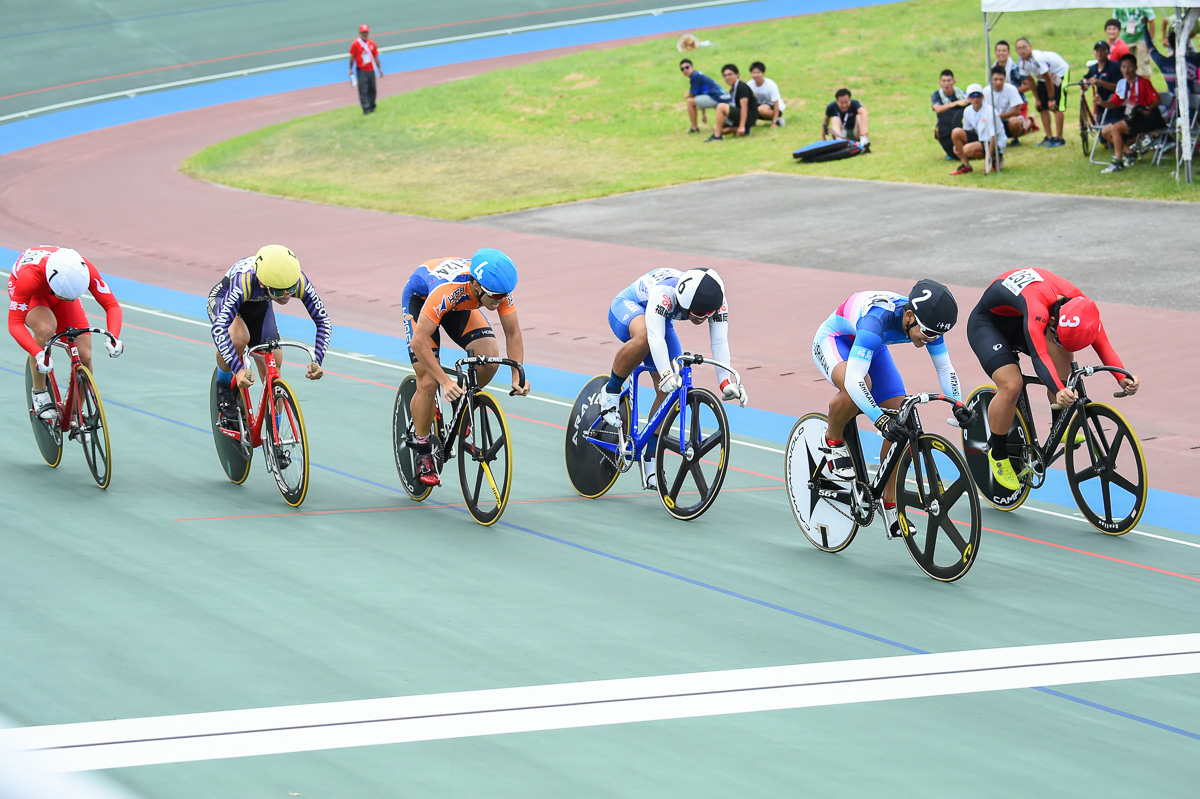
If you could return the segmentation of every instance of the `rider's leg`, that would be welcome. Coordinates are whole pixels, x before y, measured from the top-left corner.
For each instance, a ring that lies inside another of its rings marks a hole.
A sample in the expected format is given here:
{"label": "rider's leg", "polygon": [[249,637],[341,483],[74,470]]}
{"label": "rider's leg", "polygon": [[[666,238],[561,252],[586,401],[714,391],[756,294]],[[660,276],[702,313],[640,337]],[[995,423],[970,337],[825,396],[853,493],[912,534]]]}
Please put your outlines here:
{"label": "rider's leg", "polygon": [[[664,337],[668,352],[668,356],[672,361],[682,353],[681,345],[672,324],[668,321]],[[651,418],[668,396],[658,388],[661,375],[656,371],[652,371],[651,374],[656,395],[649,412]],[[653,361],[649,353],[649,345],[647,340],[643,362],[648,366],[653,366]],[[646,338],[645,316],[639,317],[642,338]],[[657,427],[654,432],[657,433]]]}
{"label": "rider's leg", "polygon": [[[53,311],[48,307],[40,305],[30,309],[25,321],[31,332],[35,343],[40,347],[44,347],[46,342],[56,333],[57,321]],[[46,390],[46,376],[38,371],[32,356],[29,357],[30,367],[32,374],[33,390],[38,391]]]}
{"label": "rider's leg", "polygon": [[613,361],[612,376],[623,383],[638,365],[644,361],[650,353],[644,313],[632,318],[627,324],[628,337],[619,349]]}
{"label": "rider's leg", "polygon": [[990,376],[997,389],[996,395],[991,400],[988,410],[988,425],[993,437],[1005,441],[1003,452],[1007,455],[1007,434],[1011,427],[1016,411],[1016,405],[1023,386],[1023,377],[1019,364],[1006,364],[996,369]]}
{"label": "rider's leg", "polygon": [[[435,393],[439,384],[436,376],[429,372],[422,363],[413,361],[413,366],[417,380],[417,389],[412,398],[410,405],[410,411],[413,419],[414,433],[418,438],[425,438],[430,434],[435,411],[434,405],[435,399]],[[434,347],[434,353],[438,354],[438,348]]]}

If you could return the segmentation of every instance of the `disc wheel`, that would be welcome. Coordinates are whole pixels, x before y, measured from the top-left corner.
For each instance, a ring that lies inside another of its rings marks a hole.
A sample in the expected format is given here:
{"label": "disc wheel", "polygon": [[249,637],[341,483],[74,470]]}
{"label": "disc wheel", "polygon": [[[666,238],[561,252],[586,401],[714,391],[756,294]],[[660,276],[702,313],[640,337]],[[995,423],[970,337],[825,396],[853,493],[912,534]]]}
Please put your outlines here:
{"label": "disc wheel", "polygon": [[[977,388],[968,398],[965,404],[976,411],[976,419],[970,427],[961,431],[962,449],[971,476],[979,492],[990,505],[998,510],[1009,511],[1016,509],[1025,501],[1031,491],[1031,483],[1028,477],[1021,479],[1021,485],[1015,492],[995,483],[988,457],[988,442],[990,434],[988,419],[988,410],[997,390],[995,386],[988,385]],[[1024,459],[1015,453],[1023,452],[1032,440],[1029,424],[1019,409],[1015,414],[1008,435],[1008,446],[1013,469],[1019,474],[1025,469]]]}
{"label": "disc wheel", "polygon": [[74,372],[76,381],[75,436],[81,443],[86,461],[94,480],[99,488],[106,489],[111,482],[111,456],[108,429],[101,399],[92,374],[85,365],[79,364]]}
{"label": "disc wheel", "polygon": [[657,487],[663,505],[672,516],[681,520],[692,520],[703,514],[716,499],[729,467],[730,434],[728,420],[721,402],[712,392],[705,389],[692,389],[687,392],[686,405],[681,408],[678,394],[663,418],[655,452]]}
{"label": "disc wheel", "polygon": [[253,449],[250,445],[250,432],[247,412],[242,392],[234,390],[234,397],[238,420],[238,431],[227,431],[221,427],[218,396],[218,370],[214,369],[210,385],[210,418],[217,455],[224,471],[230,481],[240,485],[246,481],[250,471]]}
{"label": "disc wheel", "polygon": [[[584,386],[572,406],[565,435],[564,454],[567,475],[574,489],[582,496],[589,498],[599,498],[610,490],[621,473],[617,466],[619,455],[601,448],[597,440],[617,446],[618,438],[616,429],[600,420],[601,393],[609,378],[601,374],[593,378]],[[630,426],[630,403],[626,397],[621,409],[625,436],[628,437]]]}
{"label": "disc wheel", "polygon": [[785,484],[791,509],[798,525],[811,544],[821,551],[835,553],[844,550],[854,538],[859,526],[852,519],[852,504],[849,484],[830,481],[822,476],[827,460],[820,448],[826,436],[828,421],[825,414],[811,413],[800,418],[791,430],[785,452]]}
{"label": "disc wheel", "polygon": [[411,445],[412,423],[410,404],[417,388],[417,378],[413,375],[408,375],[401,383],[398,389],[394,406],[392,431],[395,462],[402,487],[411,498],[417,501],[424,501],[434,488],[419,481],[417,463],[419,455]]}
{"label": "disc wheel", "polygon": [[[48,466],[55,467],[61,462],[62,452],[62,429],[57,415],[50,421],[40,419],[37,414],[33,412],[33,379],[32,366],[26,358],[25,381],[28,408],[34,437],[40,452]],[[54,382],[54,376],[52,372],[46,376],[48,388]],[[55,390],[51,388],[52,396]]]}
{"label": "disc wheel", "polygon": [[910,448],[906,446],[897,464],[898,483],[897,502],[901,533],[910,554],[920,569],[935,580],[951,582],[962,578],[972,566],[977,556],[981,539],[981,511],[966,461],[949,440],[939,435],[924,433],[918,439],[919,460],[914,462]]}
{"label": "disc wheel", "polygon": [[309,455],[303,418],[298,401],[290,385],[281,379],[273,381],[272,409],[274,416],[263,421],[267,464],[285,501],[292,507],[299,507],[306,497],[310,473]]}
{"label": "disc wheel", "polygon": [[1107,404],[1089,402],[1083,412],[1076,414],[1067,428],[1066,441],[1074,441],[1077,434],[1082,430],[1086,444],[1066,449],[1066,467],[1068,481],[1080,511],[1095,528],[1109,535],[1122,535],[1135,527],[1144,511],[1148,492],[1147,468],[1144,454],[1137,436],[1121,413]]}
{"label": "disc wheel", "polygon": [[465,503],[471,515],[479,524],[487,526],[493,524],[500,518],[508,501],[512,480],[512,456],[509,431],[504,414],[492,396],[485,392],[479,392],[473,397],[470,413],[463,416],[458,432],[459,441],[458,466],[461,487]]}

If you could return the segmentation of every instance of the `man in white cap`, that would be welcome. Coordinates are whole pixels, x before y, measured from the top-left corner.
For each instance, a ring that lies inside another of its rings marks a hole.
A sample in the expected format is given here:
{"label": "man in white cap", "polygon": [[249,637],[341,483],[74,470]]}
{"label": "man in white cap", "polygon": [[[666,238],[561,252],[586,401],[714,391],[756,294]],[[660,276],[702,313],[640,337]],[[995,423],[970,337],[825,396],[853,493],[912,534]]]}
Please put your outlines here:
{"label": "man in white cap", "polygon": [[[954,130],[952,136],[955,154],[961,160],[961,166],[950,175],[963,175],[974,171],[968,160],[986,158],[998,168],[1000,163],[998,159],[996,129],[992,107],[984,105],[984,90],[980,84],[974,83],[968,86],[966,92],[970,104],[964,111],[961,127]],[[1006,137],[1000,137],[1000,152],[1002,152]]]}
{"label": "man in white cap", "polygon": [[372,113],[375,109],[376,93],[376,76],[383,77],[377,44],[369,39],[370,29],[367,24],[361,24],[359,30],[359,37],[355,39],[350,48],[350,75],[357,86],[360,102],[364,115]]}

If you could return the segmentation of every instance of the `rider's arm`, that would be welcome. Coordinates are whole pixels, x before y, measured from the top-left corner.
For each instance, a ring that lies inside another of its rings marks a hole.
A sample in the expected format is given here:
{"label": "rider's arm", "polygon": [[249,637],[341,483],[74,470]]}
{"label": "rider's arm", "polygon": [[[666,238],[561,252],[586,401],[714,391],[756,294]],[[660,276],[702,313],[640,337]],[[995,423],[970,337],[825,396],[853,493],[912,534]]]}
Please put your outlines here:
{"label": "rider's arm", "polygon": [[930,343],[926,347],[935,366],[943,394],[951,397],[956,400],[961,401],[961,390],[958,377],[953,367],[948,353],[948,349],[942,337]]}
{"label": "rider's arm", "polygon": [[664,289],[660,286],[655,286],[649,293],[645,317],[647,332],[647,338],[655,370],[661,377],[671,372],[672,366],[665,338],[667,321],[674,307],[674,299],[666,293],[670,288]]}
{"label": "rider's arm", "polygon": [[105,311],[107,329],[115,338],[119,338],[123,319],[122,309],[112,292],[95,267],[90,262],[86,262],[89,268],[90,276],[89,290],[92,295]]}
{"label": "rider's arm", "polygon": [[229,367],[231,372],[236,373],[242,370],[244,364],[241,357],[236,350],[229,335],[229,328],[240,309],[243,297],[240,285],[241,281],[236,281],[231,282],[220,310],[212,322],[211,334],[215,345],[222,359]]}
{"label": "rider's arm", "polygon": [[1037,375],[1048,388],[1057,393],[1065,388],[1058,376],[1057,371],[1048,353],[1046,338],[1047,323],[1036,321],[1038,317],[1044,320],[1050,318],[1050,311],[1044,303],[1025,303],[1023,323],[1027,346]]}
{"label": "rider's arm", "polygon": [[[1125,369],[1124,365],[1109,340],[1102,325],[1097,333],[1092,346],[1104,365]],[[1119,384],[1127,377],[1118,373],[1110,373]]]}
{"label": "rider's arm", "polygon": [[10,333],[20,346],[32,356],[36,356],[41,352],[26,325],[26,319],[30,307],[31,295],[30,286],[35,279],[32,269],[28,269],[29,274],[20,273],[15,281],[10,282],[11,291],[8,324]]}
{"label": "rider's arm", "polygon": [[[714,314],[709,324],[710,345],[713,359],[725,363],[730,363],[730,352],[728,342],[728,315],[726,305],[721,310]],[[720,367],[715,367],[718,383],[723,389],[726,382],[732,380],[732,375],[726,370]]]}
{"label": "rider's arm", "polygon": [[305,288],[301,298],[306,309],[317,328],[316,332],[314,352],[317,363],[321,364],[330,340],[332,328],[327,312],[312,282],[304,277]]}
{"label": "rider's arm", "polygon": [[[523,350],[523,339],[515,307],[508,312],[500,311],[500,322],[505,338],[505,350],[508,358],[519,363],[524,363]],[[512,368],[512,378],[514,385],[520,377],[517,368]],[[503,309],[503,301],[500,308]]]}
{"label": "rider's arm", "polygon": [[845,390],[862,412],[875,422],[883,413],[873,398],[867,385],[866,378],[875,350],[884,345],[881,337],[878,333],[860,326],[857,330],[855,340],[851,347],[847,360],[844,381]]}

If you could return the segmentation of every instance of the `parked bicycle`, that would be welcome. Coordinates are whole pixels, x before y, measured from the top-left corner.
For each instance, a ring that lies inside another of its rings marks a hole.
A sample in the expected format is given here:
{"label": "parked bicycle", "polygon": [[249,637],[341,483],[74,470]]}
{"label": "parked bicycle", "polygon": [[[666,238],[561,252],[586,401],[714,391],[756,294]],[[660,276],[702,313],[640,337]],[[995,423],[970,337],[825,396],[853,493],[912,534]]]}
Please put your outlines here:
{"label": "parked bicycle", "polygon": [[[939,394],[919,394],[905,397],[897,413],[897,422],[907,430],[908,440],[892,445],[870,483],[855,418],[847,424],[843,434],[858,477],[852,482],[837,482],[827,476],[825,444],[828,421],[826,414],[810,413],[800,418],[789,435],[785,458],[785,485],[796,521],[812,545],[825,552],[836,553],[848,548],[860,526],[870,526],[892,473],[898,474],[896,498],[901,537],[918,567],[929,576],[945,583],[963,578],[977,558],[981,536],[981,512],[967,465],[961,453],[943,436],[923,431],[916,406],[938,400],[961,406],[952,398]],[[924,535],[913,516],[924,517]]]}
{"label": "parked bicycle", "polygon": [[[429,439],[436,471],[440,475],[444,464],[455,457],[456,442],[460,456],[458,465],[461,489],[468,511],[479,524],[487,526],[498,521],[508,502],[512,481],[512,457],[509,431],[503,411],[494,398],[479,386],[474,367],[486,364],[506,365],[518,370],[520,385],[526,384],[522,365],[508,358],[473,356],[457,360],[454,366],[458,384],[466,390],[454,403],[446,403],[439,387],[435,395],[435,414]],[[395,400],[392,429],[395,460],[402,487],[413,500],[424,501],[435,487],[420,482],[417,464],[419,455],[414,448],[414,432],[410,405],[417,388],[416,375],[410,375],[401,382]],[[443,406],[449,404],[449,413],[443,413]]]}
{"label": "parked bicycle", "polygon": [[[617,404],[622,424],[617,428],[605,422],[600,411],[600,393],[609,377],[599,375],[588,382],[575,400],[568,423],[565,441],[565,456],[568,475],[576,491],[584,497],[599,498],[610,490],[619,476],[638,464],[643,490],[657,490],[666,512],[680,520],[692,520],[704,513],[715,500],[729,467],[730,430],[722,402],[711,390],[693,387],[691,366],[709,363],[728,371],[740,386],[740,376],[732,367],[697,354],[684,353],[673,360],[683,382],[643,425],[639,423],[637,384],[641,374],[652,371],[644,365],[637,367],[625,384]],[[647,475],[648,448],[653,444],[654,475]]]}
{"label": "parked bicycle", "polygon": [[[988,461],[987,442],[990,432],[986,414],[997,389],[989,384],[975,389],[966,404],[977,412],[977,421],[962,433],[963,449],[972,474],[985,500],[998,510],[1013,511],[1025,501],[1031,491],[1044,485],[1048,467],[1065,455],[1066,478],[1079,510],[1095,528],[1109,535],[1121,535],[1134,528],[1142,516],[1149,493],[1145,457],[1137,437],[1129,423],[1114,407],[1088,399],[1082,378],[1106,371],[1132,377],[1125,369],[1106,366],[1080,366],[1073,362],[1065,386],[1077,394],[1076,402],[1064,410],[1050,428],[1045,444],[1039,443],[1034,427],[1027,386],[1042,383],[1037,376],[1026,375],[1008,438],[1009,453],[1021,487],[1014,492],[995,484]],[[1122,390],[1113,397],[1127,396]],[[1083,442],[1074,443],[1082,434]]]}
{"label": "parked bicycle", "polygon": [[231,425],[223,424],[220,415],[217,390],[218,370],[214,370],[210,388],[210,413],[216,450],[224,471],[233,483],[242,485],[248,477],[254,450],[262,446],[267,467],[286,503],[295,508],[303,503],[307,492],[310,471],[306,433],[300,407],[293,389],[281,378],[275,352],[288,346],[305,352],[313,364],[317,361],[314,352],[307,345],[283,341],[267,341],[246,350],[245,357],[255,356],[264,366],[263,390],[257,411],[253,408],[249,387],[234,390],[234,408],[236,417]]}
{"label": "parked bicycle", "polygon": [[88,467],[98,488],[106,489],[111,481],[111,456],[107,422],[94,376],[82,362],[75,342],[79,336],[90,333],[106,336],[115,346],[117,339],[105,330],[98,328],[70,328],[49,339],[43,348],[48,361],[51,347],[58,346],[69,352],[71,363],[70,376],[64,400],[52,369],[46,376],[46,384],[54,398],[55,410],[49,418],[41,419],[33,404],[33,375],[30,363],[26,361],[25,382],[28,406],[35,440],[46,463],[51,467],[57,467],[61,461],[63,436],[81,443]]}

